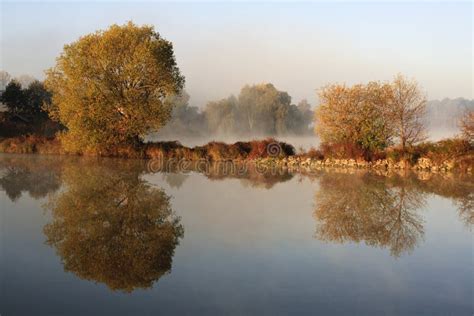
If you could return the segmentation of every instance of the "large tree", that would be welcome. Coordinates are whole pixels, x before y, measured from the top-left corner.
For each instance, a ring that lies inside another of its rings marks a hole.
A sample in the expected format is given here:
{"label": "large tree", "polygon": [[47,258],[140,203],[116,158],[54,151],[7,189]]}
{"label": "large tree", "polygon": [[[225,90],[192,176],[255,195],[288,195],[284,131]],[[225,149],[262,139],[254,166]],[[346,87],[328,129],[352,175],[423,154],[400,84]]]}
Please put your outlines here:
{"label": "large tree", "polygon": [[400,75],[397,75],[392,83],[392,95],[391,106],[392,116],[390,121],[393,123],[395,135],[394,135],[399,141],[402,151],[405,152],[407,147],[426,139],[426,133],[424,119],[426,112],[426,107],[427,101],[425,96],[420,89],[416,81],[412,80],[411,81]]}
{"label": "large tree", "polygon": [[65,125],[68,130],[64,144],[69,150],[101,150],[126,142],[138,142],[148,133],[162,127],[170,117],[172,108],[164,100],[171,95],[179,93],[184,85],[184,78],[180,73],[175,60],[172,43],[164,39],[150,26],[138,26],[130,22],[124,26],[114,25],[108,29],[84,36],[74,43],[65,46],[62,54],[58,57],[56,66],[47,71],[46,87],[53,92],[51,115]]}

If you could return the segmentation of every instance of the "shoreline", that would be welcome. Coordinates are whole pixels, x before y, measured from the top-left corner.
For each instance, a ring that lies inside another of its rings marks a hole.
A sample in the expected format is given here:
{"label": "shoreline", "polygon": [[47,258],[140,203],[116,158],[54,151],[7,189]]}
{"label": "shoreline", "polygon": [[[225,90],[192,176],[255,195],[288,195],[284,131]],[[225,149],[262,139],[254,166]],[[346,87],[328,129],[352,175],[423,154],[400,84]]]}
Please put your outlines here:
{"label": "shoreline", "polygon": [[309,152],[296,154],[292,145],[269,138],[268,139],[228,144],[220,142],[211,142],[203,146],[187,147],[177,141],[141,143],[137,146],[126,145],[118,146],[111,150],[98,153],[86,153],[68,152],[64,150],[59,140],[55,138],[47,138],[35,136],[23,136],[19,137],[0,139],[0,153],[11,154],[19,154],[75,156],[121,158],[126,159],[142,159],[174,165],[189,165],[203,163],[226,163],[231,162],[239,164],[250,163],[263,170],[286,169],[295,172],[304,173],[329,169],[375,170],[382,171],[420,171],[438,173],[456,172],[470,174],[474,173],[474,151],[470,150],[465,154],[434,160],[424,156],[418,157],[414,163],[402,159],[398,160],[386,158],[369,161],[363,159],[322,157],[311,157]]}

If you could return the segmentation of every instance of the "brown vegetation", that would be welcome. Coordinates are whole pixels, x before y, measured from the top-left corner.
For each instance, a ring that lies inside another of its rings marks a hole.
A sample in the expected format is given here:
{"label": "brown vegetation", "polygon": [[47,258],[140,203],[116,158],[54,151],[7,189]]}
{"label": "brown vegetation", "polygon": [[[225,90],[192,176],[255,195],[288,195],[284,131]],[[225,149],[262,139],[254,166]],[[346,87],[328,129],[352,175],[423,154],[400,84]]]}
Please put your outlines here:
{"label": "brown vegetation", "polygon": [[425,129],[423,121],[426,110],[426,98],[415,81],[411,81],[398,74],[392,83],[373,81],[366,84],[359,84],[352,86],[337,84],[329,85],[320,90],[319,95],[321,102],[315,116],[315,131],[319,136],[326,151],[346,157],[353,158],[361,156],[369,160],[377,160],[379,153],[394,144],[399,145],[404,153],[410,147],[425,139]]}
{"label": "brown vegetation", "polygon": [[[281,164],[285,165],[288,159],[297,164],[303,161],[307,164],[331,161],[323,166],[343,165],[347,163],[347,167],[380,167],[388,164],[397,165],[396,168],[409,168],[417,166],[423,169],[438,168],[435,166],[441,166],[462,171],[471,170],[474,165],[474,145],[463,138],[448,139],[436,142],[426,142],[408,147],[404,152],[401,147],[390,147],[372,154],[369,160],[364,156],[364,152],[350,144],[323,144],[320,149],[311,148],[310,150],[296,154],[293,145],[271,139],[258,140],[228,144],[220,142],[211,142],[203,146],[187,147],[177,141],[161,142],[152,142],[135,145],[118,145],[106,151],[96,152],[69,152],[64,150],[60,139],[37,136],[21,136],[12,138],[0,139],[0,153],[75,155],[144,159],[200,161],[214,162],[219,161],[245,161],[264,160],[271,164],[277,165]],[[422,161],[425,166],[419,166]],[[353,164],[356,160],[359,164]]]}
{"label": "brown vegetation", "polygon": [[[117,145],[105,151],[97,152],[71,152],[65,151],[60,139],[29,135],[3,139],[0,139],[0,152],[7,153],[29,153],[52,154],[72,154],[77,155],[131,158],[158,159],[184,159],[192,161],[203,159],[211,161],[228,160],[248,160],[271,157],[280,158],[291,156],[295,154],[294,147],[288,144],[270,138],[262,140],[256,140],[248,142],[237,142],[233,144],[228,144],[220,142],[211,142],[202,146],[197,146],[192,148],[184,146],[179,141],[161,142],[152,142],[135,145],[126,144],[124,145]],[[275,148],[275,152],[271,152],[270,148]]]}

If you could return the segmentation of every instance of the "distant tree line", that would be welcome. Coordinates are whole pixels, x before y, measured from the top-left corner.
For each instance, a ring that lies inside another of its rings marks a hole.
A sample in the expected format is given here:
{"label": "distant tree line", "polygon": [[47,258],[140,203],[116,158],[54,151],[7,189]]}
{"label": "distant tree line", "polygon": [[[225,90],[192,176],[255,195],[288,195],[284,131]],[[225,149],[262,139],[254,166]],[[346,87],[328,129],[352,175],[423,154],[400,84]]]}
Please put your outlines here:
{"label": "distant tree line", "polygon": [[17,80],[13,79],[7,85],[4,92],[2,93],[1,98],[2,103],[6,106],[9,113],[19,115],[28,120],[48,119],[48,115],[44,105],[51,103],[51,93],[46,90],[43,83],[37,80],[33,81],[24,89],[20,83]]}
{"label": "distant tree line", "polygon": [[207,135],[267,136],[298,135],[312,134],[311,126],[314,114],[309,103],[304,99],[296,105],[291,103],[291,98],[287,92],[277,90],[271,83],[267,84],[247,85],[242,88],[238,96],[230,96],[221,100],[208,102],[202,112],[196,107],[189,105],[189,95],[184,91],[179,95],[171,97],[166,101],[172,104],[173,110],[170,121],[159,133],[166,135]]}

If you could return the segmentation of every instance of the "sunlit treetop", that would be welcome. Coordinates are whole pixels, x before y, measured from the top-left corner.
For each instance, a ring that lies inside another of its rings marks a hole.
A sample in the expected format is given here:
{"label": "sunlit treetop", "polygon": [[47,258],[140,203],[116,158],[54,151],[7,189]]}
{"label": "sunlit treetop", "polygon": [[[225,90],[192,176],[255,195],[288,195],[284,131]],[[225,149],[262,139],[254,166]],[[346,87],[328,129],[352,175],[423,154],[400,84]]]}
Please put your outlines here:
{"label": "sunlit treetop", "polygon": [[138,26],[130,22],[124,25],[113,25],[105,31],[100,31],[81,37],[77,41],[65,46],[54,67],[47,71],[46,87],[53,93],[52,105],[49,110],[52,117],[62,122],[68,129],[66,145],[73,149],[100,149],[122,143],[139,141],[148,133],[162,127],[168,120],[172,110],[169,104],[164,102],[165,98],[180,92],[184,85],[184,78],[180,73],[175,60],[172,43],[164,39],[150,26]]}

